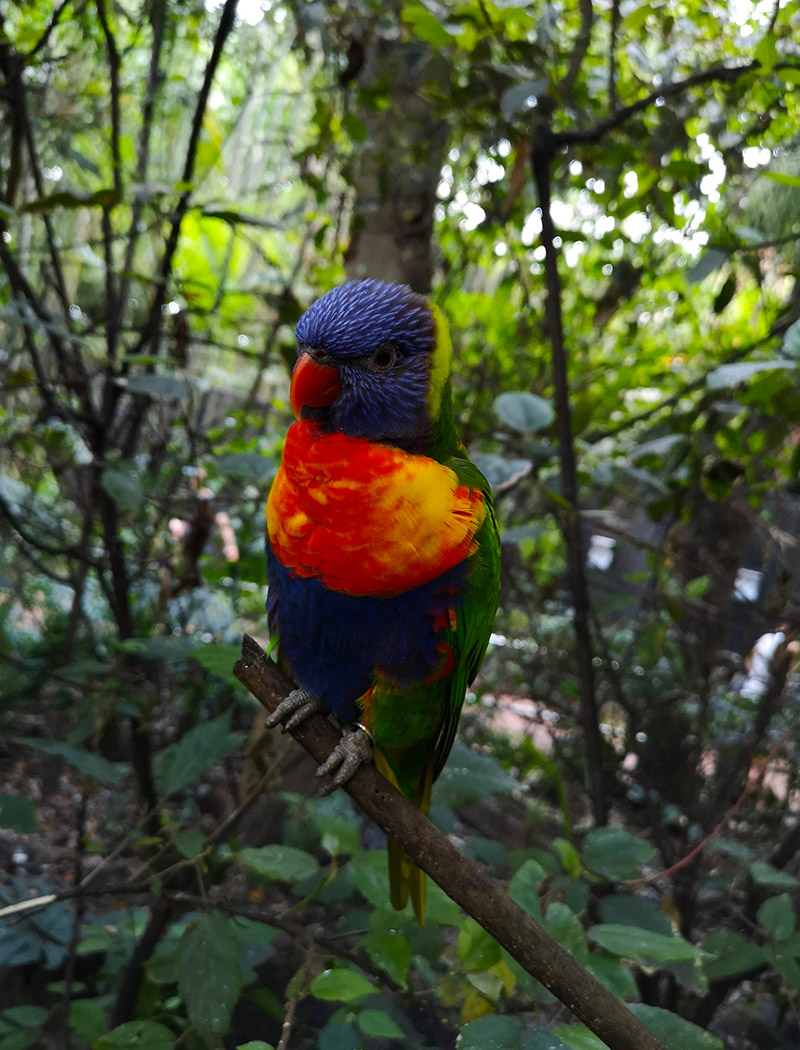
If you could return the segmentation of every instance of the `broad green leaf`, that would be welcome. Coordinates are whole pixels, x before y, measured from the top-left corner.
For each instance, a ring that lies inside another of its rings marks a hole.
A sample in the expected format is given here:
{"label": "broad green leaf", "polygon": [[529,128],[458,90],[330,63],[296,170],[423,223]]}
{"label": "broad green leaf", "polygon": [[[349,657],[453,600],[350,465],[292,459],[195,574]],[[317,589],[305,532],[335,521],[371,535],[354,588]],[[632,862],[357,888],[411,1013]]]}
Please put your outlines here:
{"label": "broad green leaf", "polygon": [[766,886],[782,889],[792,889],[798,886],[798,880],[788,873],[774,867],[766,861],[756,860],[749,865],[749,871],[753,880],[757,885]]}
{"label": "broad green leaf", "polygon": [[238,855],[242,863],[252,872],[272,880],[294,882],[308,878],[317,873],[319,866],[317,860],[310,854],[300,849],[279,844],[271,844],[260,848],[246,848],[241,850]]}
{"label": "broad green leaf", "polygon": [[21,1005],[9,1007],[0,1014],[3,1020],[11,1022],[17,1026],[29,1028],[38,1028],[48,1020],[49,1014],[47,1010],[39,1006]]}
{"label": "broad green leaf", "polygon": [[238,748],[242,736],[230,732],[231,711],[229,710],[216,718],[193,727],[177,742],[163,751],[157,760],[157,778],[162,796],[167,797],[196,780],[209,768]]}
{"label": "broad green leaf", "polygon": [[795,933],[796,927],[796,915],[792,898],[786,893],[766,899],[758,909],[757,916],[759,923],[778,941],[785,941]]}
{"label": "broad green leaf", "polygon": [[9,794],[0,796],[0,826],[22,833],[34,833],[37,829],[37,819],[35,807],[31,801],[23,796]]}
{"label": "broad green leaf", "polygon": [[706,1031],[668,1010],[639,1003],[629,1004],[629,1010],[666,1044],[669,1050],[723,1050],[723,1044],[719,1038]]}
{"label": "broad green leaf", "polygon": [[593,829],[586,837],[583,849],[584,864],[590,871],[614,880],[624,880],[634,878],[641,874],[641,867],[652,859],[655,854],[653,846],[647,841],[638,839],[622,828],[609,826]]}
{"label": "broad green leaf", "polygon": [[527,1033],[527,1037],[523,1044],[523,1050],[569,1050],[568,1045],[552,1032],[544,1028],[538,1026]]}
{"label": "broad green leaf", "polygon": [[639,927],[668,936],[674,935],[672,925],[668,917],[658,906],[656,902],[642,897],[622,893],[608,896],[602,899],[599,906],[600,916],[603,923],[615,925],[619,924]]}
{"label": "broad green leaf", "polygon": [[541,922],[541,909],[538,891],[541,884],[547,876],[546,870],[536,861],[527,859],[515,873],[508,887],[509,896],[530,915]]}
{"label": "broad green leaf", "polygon": [[173,1050],[176,1035],[163,1025],[152,1021],[133,1021],[119,1026],[97,1040],[93,1045],[93,1050]]}
{"label": "broad green leaf", "polygon": [[352,1002],[374,993],[376,989],[359,971],[343,968],[327,969],[313,979],[310,986],[311,994],[317,998],[328,1001],[345,1002]]}
{"label": "broad green leaf", "polygon": [[94,998],[76,999],[71,1003],[69,1013],[69,1027],[81,1037],[91,1043],[101,1036],[107,1026],[107,1010],[104,1006],[102,1001]]}
{"label": "broad green leaf", "polygon": [[434,788],[434,798],[437,804],[446,804],[456,809],[479,799],[492,795],[509,793],[519,786],[517,781],[492,757],[472,750],[458,740],[454,746],[448,762]]}
{"label": "broad green leaf", "polygon": [[477,1020],[463,1027],[456,1040],[456,1050],[522,1050],[525,1031],[525,1025],[520,1019],[506,1016],[490,1015]]}
{"label": "broad green leaf", "polygon": [[525,114],[529,112],[528,100],[532,97],[536,98],[546,92],[549,86],[547,80],[541,78],[514,85],[504,91],[500,100],[500,108],[507,121],[512,121],[520,113]]}
{"label": "broad green leaf", "polygon": [[108,188],[89,193],[83,193],[76,191],[61,191],[52,193],[47,196],[27,203],[21,206],[21,211],[34,214],[47,213],[56,209],[70,209],[100,207],[110,207],[119,201],[119,194],[112,188]]}
{"label": "broad green leaf", "polygon": [[122,764],[110,762],[99,755],[71,745],[63,741],[41,738],[19,738],[19,742],[48,754],[61,757],[81,774],[85,774],[103,783],[113,786],[120,786],[127,775],[128,767]]}
{"label": "broad green leaf", "polygon": [[274,477],[277,471],[277,464],[270,456],[256,452],[246,453],[227,453],[215,458],[214,463],[214,469],[221,476],[236,480],[253,481],[267,481]]}
{"label": "broad green leaf", "polygon": [[624,925],[598,924],[588,930],[587,935],[590,940],[612,954],[646,963],[660,964],[682,961],[692,961],[700,955],[699,950],[683,938],[676,936],[671,937],[642,928]]}
{"label": "broad green leaf", "polygon": [[472,971],[479,971],[486,970],[497,963],[501,957],[500,947],[495,939],[472,918],[468,917],[461,926],[458,939],[458,958],[465,970]]}
{"label": "broad green leaf", "polygon": [[561,1038],[570,1050],[607,1050],[605,1043],[584,1026],[580,1025],[559,1025],[554,1028],[554,1033]]}
{"label": "broad green leaf", "polygon": [[492,489],[509,481],[514,478],[521,477],[528,473],[532,466],[532,460],[517,458],[509,458],[493,453],[476,453],[470,457],[489,483]]}
{"label": "broad green leaf", "polygon": [[549,904],[545,915],[544,924],[547,931],[556,941],[564,947],[576,958],[583,963],[588,952],[585,933],[583,927],[571,908],[559,901],[554,901]]}
{"label": "broad green leaf", "polygon": [[363,1038],[354,1026],[331,1020],[322,1030],[319,1035],[318,1050],[363,1050]]}
{"label": "broad green leaf", "polygon": [[699,283],[726,263],[729,257],[727,253],[718,249],[706,249],[688,273],[689,280],[695,283]]}
{"label": "broad green leaf", "polygon": [[147,374],[127,378],[125,385],[126,390],[131,393],[148,395],[156,399],[169,400],[179,400],[187,395],[189,389],[187,383],[172,376],[155,374]]}
{"label": "broad green leaf", "polygon": [[362,942],[362,946],[373,962],[386,972],[388,976],[403,988],[407,987],[407,978],[412,956],[411,946],[406,938],[396,931],[376,931],[369,934]]}
{"label": "broad green leaf", "polygon": [[508,426],[516,430],[524,432],[535,432],[548,426],[555,419],[555,412],[550,402],[529,392],[521,391],[501,393],[495,400],[494,405],[495,411],[500,420]]}
{"label": "broad green leaf", "polygon": [[254,1040],[241,1044],[237,1044],[236,1050],[274,1050],[274,1046],[262,1040]]}
{"label": "broad green leaf", "polygon": [[382,1011],[369,1009],[359,1013],[357,1019],[358,1026],[367,1037],[391,1040],[405,1040],[405,1035],[390,1015]]}
{"label": "broad green leaf", "polygon": [[104,470],[100,477],[101,484],[106,493],[117,503],[126,509],[135,512],[141,509],[144,494],[138,471],[133,463],[121,461],[117,466]]}
{"label": "broad green leaf", "polygon": [[181,960],[179,968],[178,989],[187,1009],[190,1021],[205,1041],[216,1043],[228,1031],[232,1012],[243,986],[240,943],[232,926],[232,921],[215,911],[199,915],[195,926],[188,931],[181,942]]}
{"label": "broad green leaf", "polygon": [[742,934],[732,931],[721,931],[707,936],[702,944],[702,950],[708,957],[703,960],[703,969],[709,980],[718,980],[742,974],[763,964],[766,960],[766,956],[762,948],[748,940]]}
{"label": "broad green leaf", "polygon": [[619,959],[604,953],[590,952],[581,962],[610,992],[623,1001],[635,998],[638,994],[638,986],[629,968]]}
{"label": "broad green leaf", "polygon": [[233,673],[233,665],[241,656],[241,650],[237,646],[220,643],[199,646],[191,650],[190,657],[210,672],[227,681],[239,685],[239,681]]}
{"label": "broad green leaf", "polygon": [[401,13],[402,21],[407,24],[418,38],[436,47],[444,47],[453,43],[451,36],[441,23],[425,8],[419,5],[409,5],[402,8]]}
{"label": "broad green leaf", "polygon": [[706,378],[707,387],[713,390],[737,385],[762,372],[796,368],[797,364],[791,361],[780,359],[775,359],[768,361],[761,361],[741,362],[723,365],[711,372]]}
{"label": "broad green leaf", "polygon": [[800,188],[800,176],[783,173],[765,171],[762,175],[778,184],[795,188]]}
{"label": "broad green leaf", "polygon": [[781,348],[783,353],[792,358],[800,358],[800,319],[789,327],[784,335],[782,347]]}
{"label": "broad green leaf", "polygon": [[186,829],[177,834],[174,841],[175,847],[182,856],[188,859],[198,856],[204,849],[206,842],[205,835],[198,829]]}

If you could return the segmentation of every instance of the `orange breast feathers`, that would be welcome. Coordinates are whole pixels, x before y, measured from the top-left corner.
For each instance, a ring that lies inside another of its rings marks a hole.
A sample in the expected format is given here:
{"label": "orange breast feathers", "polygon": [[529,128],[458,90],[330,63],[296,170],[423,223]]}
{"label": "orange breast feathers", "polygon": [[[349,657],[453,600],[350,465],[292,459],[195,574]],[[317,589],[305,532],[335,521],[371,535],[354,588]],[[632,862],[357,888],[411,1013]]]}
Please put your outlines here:
{"label": "orange breast feathers", "polygon": [[289,428],[281,466],[273,483],[267,506],[267,530],[273,550],[280,563],[301,577],[316,577],[331,589],[358,596],[392,596],[428,582],[472,555],[477,547],[475,536],[486,514],[482,491],[461,484],[454,471],[435,460],[339,433],[327,434],[311,421],[299,421]]}

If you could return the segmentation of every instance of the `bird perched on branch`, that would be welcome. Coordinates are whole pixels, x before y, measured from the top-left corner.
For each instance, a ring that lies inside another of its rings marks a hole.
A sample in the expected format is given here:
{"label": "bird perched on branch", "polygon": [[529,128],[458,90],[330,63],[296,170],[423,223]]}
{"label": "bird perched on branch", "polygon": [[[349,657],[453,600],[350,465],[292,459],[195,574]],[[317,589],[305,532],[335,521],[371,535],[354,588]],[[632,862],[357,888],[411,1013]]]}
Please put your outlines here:
{"label": "bird perched on branch", "polygon": [[[345,283],[316,300],[297,323],[298,356],[291,379],[291,405],[297,420],[288,431],[282,461],[267,504],[268,617],[271,636],[278,639],[278,660],[298,685],[266,723],[292,728],[314,711],[332,712],[345,729],[342,740],[317,774],[334,773],[332,788],[345,782],[362,762],[374,759],[378,768],[419,810],[428,811],[432,786],[452,747],[466,690],[484,657],[499,596],[500,546],[488,483],[469,459],[454,429],[450,380],[452,348],[447,323],[440,310],[407,287],[369,280]],[[402,909],[410,896],[419,921],[424,922],[425,875],[390,840],[389,861],[392,905]]]}

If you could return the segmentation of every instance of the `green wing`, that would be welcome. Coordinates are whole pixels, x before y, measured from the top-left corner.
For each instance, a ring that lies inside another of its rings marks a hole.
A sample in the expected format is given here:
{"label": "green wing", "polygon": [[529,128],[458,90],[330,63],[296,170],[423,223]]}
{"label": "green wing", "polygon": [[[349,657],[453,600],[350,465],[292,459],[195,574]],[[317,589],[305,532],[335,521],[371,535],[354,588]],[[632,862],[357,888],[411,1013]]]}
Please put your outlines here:
{"label": "green wing", "polygon": [[455,616],[455,626],[450,631],[449,644],[458,661],[450,680],[447,701],[442,723],[435,745],[434,780],[441,772],[454,742],[466,691],[476,676],[487,648],[499,599],[500,585],[500,540],[489,484],[475,465],[465,457],[453,457],[446,462],[457,474],[461,483],[481,490],[484,496],[487,514],[476,536],[478,548],[471,558],[472,568],[465,597]]}

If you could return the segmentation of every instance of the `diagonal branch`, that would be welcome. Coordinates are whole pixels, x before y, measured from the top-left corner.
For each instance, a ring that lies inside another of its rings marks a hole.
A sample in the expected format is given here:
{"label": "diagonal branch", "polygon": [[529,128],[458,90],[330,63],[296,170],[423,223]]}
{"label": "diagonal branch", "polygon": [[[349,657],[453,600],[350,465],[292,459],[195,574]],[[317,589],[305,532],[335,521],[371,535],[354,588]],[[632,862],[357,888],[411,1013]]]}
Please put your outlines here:
{"label": "diagonal branch", "polygon": [[[665,1050],[663,1045],[626,1007],[585,969],[533,919],[514,902],[480,864],[466,857],[373,768],[363,766],[344,788],[366,813],[397,842],[401,849],[506,949],[525,969],[553,993],[612,1050]],[[271,712],[292,686],[252,638],[244,636],[241,659],[235,664],[234,673],[267,710]],[[291,733],[318,763],[327,758],[340,737],[330,720],[321,715],[312,715]]]}

